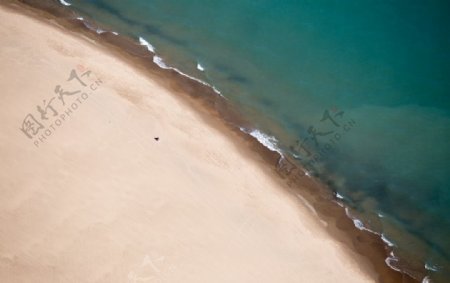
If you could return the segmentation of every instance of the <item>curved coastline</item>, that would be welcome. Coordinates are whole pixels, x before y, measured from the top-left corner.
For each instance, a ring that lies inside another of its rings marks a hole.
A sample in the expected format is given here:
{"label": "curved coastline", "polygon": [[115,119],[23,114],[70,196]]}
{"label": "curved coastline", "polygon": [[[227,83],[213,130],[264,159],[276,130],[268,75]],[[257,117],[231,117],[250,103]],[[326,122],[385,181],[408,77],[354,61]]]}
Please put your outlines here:
{"label": "curved coastline", "polygon": [[[83,18],[77,15],[64,3],[52,1],[19,1],[21,6],[39,10],[33,10],[34,15],[39,11],[39,16],[54,20],[65,28],[79,33],[110,47],[151,75],[157,77],[159,82],[179,93],[183,90],[209,113],[223,121],[229,129],[241,137],[252,150],[258,153],[280,178],[283,182],[287,183],[292,194],[301,194],[303,198],[307,200],[318,214],[319,218],[327,223],[329,232],[341,242],[368,258],[379,276],[381,282],[429,282],[425,267],[407,265],[394,256],[391,243],[380,234],[365,228],[363,223],[352,215],[349,208],[340,201],[340,197],[307,171],[299,166],[295,159],[285,154],[266,136],[248,122],[243,114],[238,112],[234,106],[213,86],[201,80],[184,73],[173,67],[167,66],[151,45],[142,38],[134,39],[100,27],[94,22]],[[17,1],[7,1],[10,7],[17,5]]]}

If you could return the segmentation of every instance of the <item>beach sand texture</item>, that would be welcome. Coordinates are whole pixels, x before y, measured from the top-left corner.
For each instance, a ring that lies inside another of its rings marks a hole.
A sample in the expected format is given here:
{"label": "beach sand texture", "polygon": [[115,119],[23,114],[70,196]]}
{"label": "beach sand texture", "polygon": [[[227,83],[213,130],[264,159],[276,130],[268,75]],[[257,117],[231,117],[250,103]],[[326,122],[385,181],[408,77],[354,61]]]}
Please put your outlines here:
{"label": "beach sand texture", "polygon": [[[0,189],[0,282],[333,282],[376,282],[358,263],[360,257],[329,236],[318,219],[304,204],[286,191],[270,172],[235,143],[225,128],[206,123],[204,117],[165,88],[126,62],[114,56],[97,43],[51,24],[2,8],[0,12],[1,103],[0,152],[1,156]],[[38,105],[54,128],[46,133],[30,120],[25,120],[39,133],[32,140],[21,129],[28,113],[37,120],[41,119]],[[80,78],[68,80],[73,69]],[[59,100],[55,87],[64,93]],[[55,111],[46,106],[50,101]]]}

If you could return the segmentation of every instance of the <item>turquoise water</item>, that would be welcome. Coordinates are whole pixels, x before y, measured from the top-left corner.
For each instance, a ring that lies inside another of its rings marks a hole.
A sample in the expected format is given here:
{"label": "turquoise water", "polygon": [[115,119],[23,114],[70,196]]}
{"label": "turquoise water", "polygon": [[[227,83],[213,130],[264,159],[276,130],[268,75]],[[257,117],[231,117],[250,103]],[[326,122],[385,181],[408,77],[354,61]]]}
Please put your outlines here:
{"label": "turquoise water", "polygon": [[[142,37],[153,45],[166,63],[215,86],[226,97],[235,102],[260,130],[276,138],[278,147],[296,157],[298,161],[333,187],[343,199],[365,222],[367,227],[380,233],[395,246],[394,254],[426,263],[430,276],[444,282],[450,273],[450,110],[450,2],[445,1],[293,0],[250,0],[230,1],[182,0],[76,1],[68,1],[82,14],[135,38]],[[198,70],[198,63],[204,71]]]}

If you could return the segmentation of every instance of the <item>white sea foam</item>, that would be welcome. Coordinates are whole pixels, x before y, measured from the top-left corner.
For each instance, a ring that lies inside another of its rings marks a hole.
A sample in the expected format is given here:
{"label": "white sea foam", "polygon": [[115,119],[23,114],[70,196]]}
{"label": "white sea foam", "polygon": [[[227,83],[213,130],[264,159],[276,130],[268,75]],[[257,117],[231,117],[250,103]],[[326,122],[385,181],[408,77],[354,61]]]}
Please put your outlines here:
{"label": "white sea foam", "polygon": [[147,41],[141,37],[139,37],[139,43],[142,45],[146,46],[149,51],[153,53],[155,53],[155,49],[154,46],[153,46]]}
{"label": "white sea foam", "polygon": [[435,272],[439,270],[439,267],[435,265],[428,263],[425,264],[425,269],[430,270],[428,271],[433,271]]}
{"label": "white sea foam", "polygon": [[77,16],[76,19],[77,20],[81,21],[85,26],[86,27],[91,30],[96,30],[94,31],[98,34],[102,34],[105,33],[110,32],[115,35],[119,35],[120,34],[114,31],[110,31],[104,30],[100,28],[96,28],[93,26],[87,21],[82,17],[81,16]]}
{"label": "white sea foam", "polygon": [[[389,256],[385,259],[385,263],[392,269],[407,274],[413,278],[414,278],[414,274],[413,274],[407,271],[409,270],[402,270],[396,266],[396,263],[398,263],[400,259],[395,256],[393,251],[391,251]],[[422,283],[432,283],[432,282],[427,275],[422,281]]]}
{"label": "white sea foam", "polygon": [[344,201],[344,197],[340,194],[337,191],[336,194],[336,198],[341,201],[333,201],[341,207],[345,208],[345,206],[342,201],[343,199]]}
{"label": "white sea foam", "polygon": [[63,0],[59,0],[60,3],[65,6],[71,6],[71,4]]}
{"label": "white sea foam", "polygon": [[205,70],[203,66],[199,63],[197,63],[197,69],[203,72]]}
{"label": "white sea foam", "polygon": [[360,230],[365,230],[364,224],[358,219],[353,219],[353,220],[355,227],[359,229]]}
{"label": "white sea foam", "polygon": [[[154,54],[153,58],[153,62],[163,69],[169,69],[174,71],[183,76],[200,83],[204,85],[212,88],[214,92],[221,96],[223,98],[225,98],[221,93],[216,87],[205,82],[197,78],[184,73],[178,69],[170,66],[166,64],[162,58]],[[146,46],[149,51],[155,54],[155,49],[153,45],[152,45],[142,37],[139,37],[139,43],[142,45]],[[200,71],[204,71],[204,69],[198,62],[197,67]]]}
{"label": "white sea foam", "polygon": [[398,258],[396,257],[395,256],[393,252],[391,250],[390,256],[385,259],[385,263],[391,268],[397,271],[400,271],[400,269],[395,266],[394,267],[394,262],[398,262]]}
{"label": "white sea foam", "polygon": [[202,84],[209,87],[213,89],[214,93],[215,92],[223,98],[225,98],[217,88],[197,78],[184,73],[178,69],[167,65],[163,60],[162,58],[156,55],[154,55],[153,60],[153,62],[159,66],[160,68],[173,70],[174,71],[183,76]]}
{"label": "white sea foam", "polygon": [[[388,239],[386,237],[384,234],[376,232],[365,227],[362,221],[352,216],[348,207],[345,207],[345,211],[347,216],[354,222],[355,227],[359,229],[360,230],[364,230],[373,234],[380,236],[380,237],[384,243],[390,247],[395,247],[395,244]],[[401,272],[401,270],[397,267],[394,265],[400,260],[394,255],[394,251],[393,253],[392,249],[389,255],[385,260],[385,263],[391,268],[397,271]],[[422,283],[426,282],[431,283],[431,281],[422,281]]]}
{"label": "white sea foam", "polygon": [[159,66],[160,68],[167,69],[172,69],[171,67],[167,66],[161,57],[155,55],[153,58],[153,62]]}
{"label": "white sea foam", "polygon": [[341,200],[345,199],[344,198],[343,196],[336,192],[336,197]]}
{"label": "white sea foam", "polygon": [[277,152],[281,155],[282,155],[282,151],[278,148],[277,144],[278,142],[276,138],[272,136],[270,136],[256,129],[252,130],[248,130],[240,126],[240,130],[251,135],[253,137],[257,139],[259,143],[260,143],[270,150],[273,151]]}
{"label": "white sea foam", "polygon": [[171,69],[172,69],[181,75],[182,75],[200,83],[206,86],[211,87],[212,87],[213,90],[217,93],[221,95],[222,94],[218,91],[215,90],[217,89],[213,87],[209,84],[199,79],[182,72],[176,68],[171,67]]}
{"label": "white sea foam", "polygon": [[359,229],[359,230],[363,230],[369,232],[373,234],[380,235],[380,233],[378,233],[369,229],[365,227],[362,221],[352,216],[348,207],[345,207],[345,212],[348,218],[349,217],[353,222],[355,227]]}
{"label": "white sea foam", "polygon": [[[95,30],[97,34],[101,34],[110,32],[110,31],[105,30],[98,28]],[[111,32],[112,34],[117,35],[118,35],[118,33],[113,31],[114,32]],[[93,28],[91,27],[90,27],[91,29]]]}
{"label": "white sea foam", "polygon": [[362,222],[358,219],[357,219],[351,215],[350,211],[347,206],[346,208],[345,206],[345,212],[348,218],[349,217],[353,222],[355,227],[359,229],[360,230],[365,230],[365,228]]}
{"label": "white sea foam", "polygon": [[385,244],[386,243],[389,247],[393,247],[396,245],[388,239],[386,237],[384,234],[381,234],[381,238]]}
{"label": "white sea foam", "polygon": [[106,32],[106,31],[99,28],[97,28],[92,25],[87,21],[84,21],[84,19],[80,17],[78,18],[76,19],[78,19],[82,21],[82,22],[85,26],[86,27],[90,30],[94,30],[97,34],[101,34],[105,32]]}
{"label": "white sea foam", "polygon": [[292,156],[296,159],[301,160],[301,156],[297,154],[293,153],[292,152]]}
{"label": "white sea foam", "polygon": [[224,97],[221,93],[215,86],[211,86],[213,90],[217,93],[222,97],[226,99],[226,97]]}

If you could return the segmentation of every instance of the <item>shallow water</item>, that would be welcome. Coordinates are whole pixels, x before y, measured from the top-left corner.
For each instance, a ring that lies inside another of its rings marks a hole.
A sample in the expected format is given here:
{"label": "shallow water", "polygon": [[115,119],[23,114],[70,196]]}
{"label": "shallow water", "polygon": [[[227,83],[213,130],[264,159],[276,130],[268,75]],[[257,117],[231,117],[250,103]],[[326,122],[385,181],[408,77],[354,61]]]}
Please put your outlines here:
{"label": "shallow water", "polygon": [[444,282],[450,273],[450,147],[447,143],[450,139],[450,16],[450,4],[445,1],[337,1],[327,0],[303,1],[244,0],[240,1],[160,0],[101,0],[81,1],[69,1],[81,14],[137,39],[141,37],[150,43],[164,62],[213,85],[227,98],[233,101],[260,130],[277,138],[278,147],[294,156],[308,169],[330,184],[363,221],[367,227],[378,232],[395,247],[394,254],[426,266],[432,277]]}

